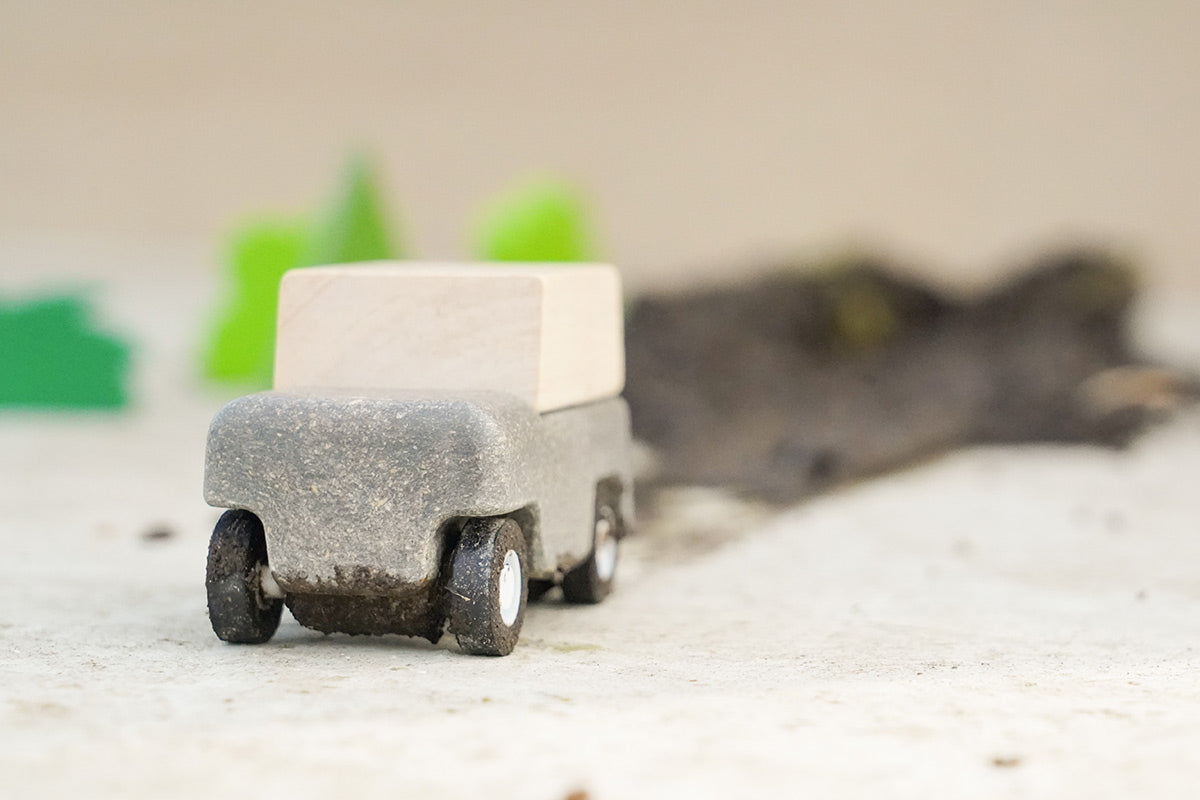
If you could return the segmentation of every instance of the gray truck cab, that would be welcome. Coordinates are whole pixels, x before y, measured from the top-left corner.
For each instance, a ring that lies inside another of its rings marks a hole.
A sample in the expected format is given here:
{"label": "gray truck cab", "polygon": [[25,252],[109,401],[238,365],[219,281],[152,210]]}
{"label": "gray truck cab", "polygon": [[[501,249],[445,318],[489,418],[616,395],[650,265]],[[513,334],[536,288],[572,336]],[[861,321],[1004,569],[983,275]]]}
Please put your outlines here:
{"label": "gray truck cab", "polygon": [[[435,642],[448,629],[468,653],[505,655],[516,645],[528,599],[558,585],[568,602],[597,603],[612,589],[620,540],[629,532],[633,516],[628,405],[618,396],[623,380],[619,282],[611,266],[515,266],[437,265],[400,263],[298,270],[288,274],[281,287],[275,389],[233,400],[214,417],[208,436],[204,490],[207,503],[227,509],[214,530],[206,573],[210,618],[219,638],[238,643],[263,643],[273,635],[285,603],[300,623],[321,632],[421,635]],[[463,328],[492,317],[509,321],[484,337]]]}

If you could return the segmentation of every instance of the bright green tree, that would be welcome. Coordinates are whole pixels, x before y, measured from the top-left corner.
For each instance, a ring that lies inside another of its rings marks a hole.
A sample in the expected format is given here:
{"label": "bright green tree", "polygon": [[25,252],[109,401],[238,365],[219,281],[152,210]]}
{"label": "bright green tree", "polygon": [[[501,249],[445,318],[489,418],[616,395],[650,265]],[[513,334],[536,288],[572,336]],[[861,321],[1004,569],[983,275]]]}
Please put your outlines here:
{"label": "bright green tree", "polygon": [[308,225],[295,221],[265,220],[245,224],[231,235],[227,264],[231,296],[222,310],[212,329],[204,361],[206,377],[217,382],[268,385],[272,375],[278,287],[284,272],[301,265],[302,255],[308,246]]}
{"label": "bright green tree", "polygon": [[298,267],[393,258],[398,257],[388,230],[379,183],[369,161],[361,157],[353,160],[333,201],[315,225],[299,221],[266,220],[248,223],[237,229],[231,238],[227,267],[231,295],[212,326],[204,352],[204,375],[215,382],[267,386],[271,383],[279,282],[286,271]]}
{"label": "bright green tree", "polygon": [[370,161],[360,155],[351,162],[337,194],[313,230],[308,249],[303,260],[303,266],[358,262],[400,257],[388,229],[380,182]]}
{"label": "bright green tree", "polygon": [[586,206],[579,192],[567,182],[557,178],[546,176],[527,180],[502,195],[486,209],[474,234],[474,251],[480,259],[492,261],[568,262],[595,260],[593,242],[586,220]]}

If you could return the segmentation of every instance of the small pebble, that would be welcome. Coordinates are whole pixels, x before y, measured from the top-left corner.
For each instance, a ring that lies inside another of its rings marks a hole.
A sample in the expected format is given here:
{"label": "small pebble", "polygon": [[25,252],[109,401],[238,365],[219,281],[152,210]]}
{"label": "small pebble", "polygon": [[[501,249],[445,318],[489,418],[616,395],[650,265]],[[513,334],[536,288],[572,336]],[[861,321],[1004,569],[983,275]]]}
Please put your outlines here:
{"label": "small pebble", "polygon": [[174,538],[175,534],[174,530],[165,525],[156,525],[147,529],[141,534],[141,538],[146,541],[153,542],[159,542],[168,540]]}

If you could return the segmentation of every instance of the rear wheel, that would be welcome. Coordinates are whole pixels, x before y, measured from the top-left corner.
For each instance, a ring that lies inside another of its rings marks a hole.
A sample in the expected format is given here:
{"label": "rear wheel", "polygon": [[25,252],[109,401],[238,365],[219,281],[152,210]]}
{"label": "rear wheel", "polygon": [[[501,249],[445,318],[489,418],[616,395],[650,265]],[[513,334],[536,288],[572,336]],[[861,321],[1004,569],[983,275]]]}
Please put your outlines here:
{"label": "rear wheel", "polygon": [[256,644],[268,641],[278,628],[284,600],[267,596],[263,586],[264,577],[270,581],[264,530],[260,520],[252,513],[242,510],[231,510],[224,513],[215,526],[208,553],[206,585],[210,621],[216,635],[227,643]]}
{"label": "rear wheel", "polygon": [[473,519],[464,526],[452,561],[450,578],[447,583],[448,601],[448,628],[464,651],[470,654],[500,656],[509,654],[515,646],[523,621],[528,595],[525,564],[527,560],[524,536],[518,523],[508,518]]}
{"label": "rear wheel", "polygon": [[537,603],[556,586],[554,580],[542,579],[529,579],[527,582],[527,603]]}
{"label": "rear wheel", "polygon": [[564,576],[562,583],[564,599],[570,603],[589,604],[599,603],[611,593],[618,561],[619,535],[617,515],[610,502],[598,499],[593,534],[593,548],[587,559]]}

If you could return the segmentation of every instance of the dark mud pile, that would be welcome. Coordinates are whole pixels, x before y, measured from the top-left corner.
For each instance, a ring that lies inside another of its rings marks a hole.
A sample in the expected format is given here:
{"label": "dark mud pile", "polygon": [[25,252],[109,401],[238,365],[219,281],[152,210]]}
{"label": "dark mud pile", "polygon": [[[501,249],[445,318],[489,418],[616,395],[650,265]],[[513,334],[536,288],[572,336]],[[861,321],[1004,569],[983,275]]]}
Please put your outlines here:
{"label": "dark mud pile", "polygon": [[1195,380],[1157,367],[1134,352],[1128,333],[1129,312],[1138,292],[1132,269],[1101,252],[1077,251],[1049,256],[980,298],[953,299],[869,259],[824,270],[791,268],[750,283],[689,293],[643,297],[631,306],[627,334],[627,397],[632,409],[635,436],[653,447],[658,464],[645,488],[679,485],[719,486],[774,503],[792,502],[838,483],[869,476],[951,448],[980,443],[1059,442],[1122,447],[1168,408],[1196,395]]}

